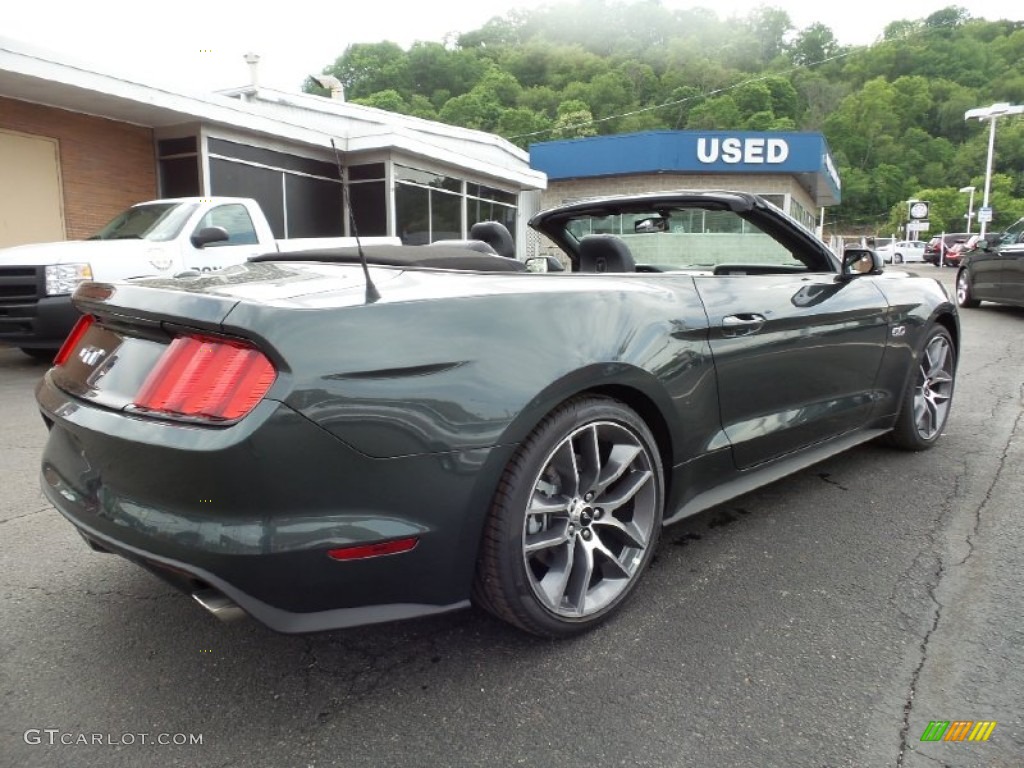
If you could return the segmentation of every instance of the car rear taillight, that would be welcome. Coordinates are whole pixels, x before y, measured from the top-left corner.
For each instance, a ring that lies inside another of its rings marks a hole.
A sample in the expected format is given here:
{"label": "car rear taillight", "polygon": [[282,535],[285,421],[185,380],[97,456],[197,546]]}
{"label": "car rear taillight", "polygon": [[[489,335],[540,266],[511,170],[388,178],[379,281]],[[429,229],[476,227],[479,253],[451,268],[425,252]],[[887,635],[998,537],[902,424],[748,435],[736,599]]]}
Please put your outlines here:
{"label": "car rear taillight", "polygon": [[79,342],[95,321],[94,317],[90,315],[83,315],[78,320],[62,345],[55,358],[53,364],[56,366],[62,365],[68,358]]}
{"label": "car rear taillight", "polygon": [[181,336],[174,339],[147,377],[133,403],[134,408],[155,414],[218,421],[236,420],[250,412],[269,390],[277,375],[272,364],[260,351],[249,345],[239,341],[197,336]]}

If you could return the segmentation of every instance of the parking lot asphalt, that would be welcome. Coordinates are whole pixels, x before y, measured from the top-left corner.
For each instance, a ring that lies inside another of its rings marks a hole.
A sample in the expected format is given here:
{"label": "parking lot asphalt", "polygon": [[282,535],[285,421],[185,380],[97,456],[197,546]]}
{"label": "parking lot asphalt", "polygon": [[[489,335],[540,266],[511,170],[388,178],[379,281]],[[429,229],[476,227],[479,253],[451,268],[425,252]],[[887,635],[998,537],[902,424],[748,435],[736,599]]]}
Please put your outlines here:
{"label": "parking lot asphalt", "polygon": [[[251,621],[222,625],[154,577],[117,557],[92,553],[41,495],[36,472],[46,430],[34,407],[33,386],[46,369],[15,350],[0,348],[0,727],[0,766],[211,766],[658,766],[1020,766],[1024,748],[1024,528],[1019,512],[1021,491],[1024,311],[987,305],[962,312],[963,348],[952,415],[942,442],[930,452],[908,454],[869,444],[665,530],[653,567],[618,618],[582,638],[554,643],[528,637],[475,610],[424,620],[306,636],[279,636]],[[922,742],[921,736],[932,721],[996,721],[988,742]],[[953,272],[923,265],[911,270],[952,286]]]}

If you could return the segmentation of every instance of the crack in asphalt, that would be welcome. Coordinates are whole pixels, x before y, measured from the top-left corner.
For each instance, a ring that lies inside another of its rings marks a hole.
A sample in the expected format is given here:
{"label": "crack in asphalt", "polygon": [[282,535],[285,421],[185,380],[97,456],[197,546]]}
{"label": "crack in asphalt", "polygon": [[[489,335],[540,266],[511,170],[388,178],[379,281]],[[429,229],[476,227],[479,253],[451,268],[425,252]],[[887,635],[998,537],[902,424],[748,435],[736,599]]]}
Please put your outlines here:
{"label": "crack in asphalt", "polygon": [[[1017,415],[1008,437],[1002,449],[994,475],[980,503],[975,510],[972,528],[965,539],[969,551],[957,565],[962,567],[974,553],[974,540],[979,531],[982,513],[989,503],[995,488],[999,481],[1006,466],[1010,446],[1024,416],[1024,411],[1020,411]],[[1020,390],[1024,399],[1024,385]]]}
{"label": "crack in asphalt", "polygon": [[[397,671],[423,660],[422,656],[408,649],[410,640],[402,639],[386,647],[369,646],[356,642],[331,642],[326,646],[317,643],[315,638],[308,638],[303,654],[308,658],[304,664],[303,682],[304,696],[309,697],[316,681],[325,678],[342,683],[338,696],[330,696],[326,703],[317,708],[314,725],[323,726],[332,720],[337,714],[353,704],[357,704],[375,693]],[[428,655],[430,663],[436,663],[442,660],[436,636],[430,639],[431,651]],[[320,652],[325,649],[330,650],[330,659],[338,659],[341,664],[336,668],[332,668],[330,663],[321,663]],[[444,634],[450,631],[446,629],[439,634]],[[416,643],[422,642],[423,638],[419,638]]]}
{"label": "crack in asphalt", "polygon": [[941,556],[938,556],[938,567],[928,585],[928,596],[935,605],[935,609],[931,626],[924,635],[919,645],[920,655],[920,661],[912,674],[907,697],[904,704],[902,726],[900,732],[900,746],[896,764],[896,768],[902,768],[904,757],[908,748],[908,738],[910,723],[910,717],[917,686],[921,673],[928,659],[928,644],[932,635],[937,629],[939,625],[943,608],[935,593],[945,573]]}
{"label": "crack in asphalt", "polygon": [[[909,748],[908,737],[913,703],[922,671],[928,660],[928,645],[932,636],[938,629],[944,607],[935,595],[946,573],[941,555],[936,554],[938,565],[927,585],[927,593],[935,608],[931,626],[924,635],[919,646],[920,660],[912,675],[903,710],[903,722],[900,732],[900,746],[895,768],[902,768],[905,755]],[[988,504],[1006,466],[1010,447],[1024,417],[1024,411],[1020,411],[1016,417],[1001,451],[996,469],[981,501],[975,509],[973,525],[965,540],[969,551],[955,566],[964,566],[974,553],[974,539],[979,532],[982,513]],[[954,481],[954,488],[950,498],[959,497],[967,469],[965,465],[963,474],[957,474]],[[936,528],[929,532],[928,537],[933,553],[936,548],[935,533],[943,514],[936,521]],[[916,755],[948,768],[948,764],[914,750]],[[1020,398],[1024,402],[1024,384],[1020,389]],[[927,550],[922,548],[914,562]],[[904,576],[908,577],[911,569]]]}
{"label": "crack in asphalt", "polygon": [[3,524],[23,519],[46,512],[50,511],[53,509],[52,505],[48,505],[40,509],[0,520],[0,524]]}
{"label": "crack in asphalt", "polygon": [[820,472],[817,476],[823,481],[828,484],[832,485],[839,488],[844,491],[851,490],[847,487],[837,481],[831,479],[831,473],[825,472]]}

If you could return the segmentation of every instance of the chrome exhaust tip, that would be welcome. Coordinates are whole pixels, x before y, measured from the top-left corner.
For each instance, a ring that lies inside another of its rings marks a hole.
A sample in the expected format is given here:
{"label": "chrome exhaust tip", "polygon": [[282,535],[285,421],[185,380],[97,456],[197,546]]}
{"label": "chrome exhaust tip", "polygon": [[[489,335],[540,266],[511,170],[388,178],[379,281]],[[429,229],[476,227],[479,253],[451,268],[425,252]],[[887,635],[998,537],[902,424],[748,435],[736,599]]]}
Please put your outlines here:
{"label": "chrome exhaust tip", "polygon": [[221,592],[213,589],[203,589],[192,592],[192,597],[204,608],[215,617],[224,622],[232,622],[246,617],[245,611]]}

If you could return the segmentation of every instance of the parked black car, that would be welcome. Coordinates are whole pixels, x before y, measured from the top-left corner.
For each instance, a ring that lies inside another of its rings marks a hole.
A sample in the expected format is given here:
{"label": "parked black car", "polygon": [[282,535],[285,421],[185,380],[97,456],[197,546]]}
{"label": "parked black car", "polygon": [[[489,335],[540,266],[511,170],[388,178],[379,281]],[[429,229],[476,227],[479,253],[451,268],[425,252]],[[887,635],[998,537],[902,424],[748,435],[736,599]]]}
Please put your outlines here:
{"label": "parked black car", "polygon": [[[650,562],[662,527],[881,435],[902,449],[925,450],[938,441],[950,411],[960,336],[956,307],[936,280],[882,272],[881,260],[869,250],[848,249],[841,261],[814,235],[763,199],[741,193],[695,192],[589,200],[540,213],[529,224],[560,248],[572,271],[529,272],[521,261],[485,252],[479,243],[330,250],[256,257],[247,264],[196,277],[82,285],[74,301],[85,315],[36,390],[49,433],[41,470],[44,494],[97,551],[117,553],[170,579],[213,610],[240,610],[283,632],[303,632],[419,616],[477,604],[530,633],[561,637],[589,628],[618,610]],[[543,270],[559,262],[542,256],[529,267]]]}
{"label": "parked black car", "polygon": [[956,291],[957,302],[961,307],[972,308],[978,307],[981,301],[1020,306],[1024,306],[1024,243],[1012,243],[995,247],[980,247],[966,256],[957,274]]}
{"label": "parked black car", "polygon": [[959,253],[952,249],[954,245],[965,243],[972,236],[968,233],[948,233],[944,235],[932,237],[927,243],[923,257],[925,261],[935,266],[956,266],[959,261]]}

